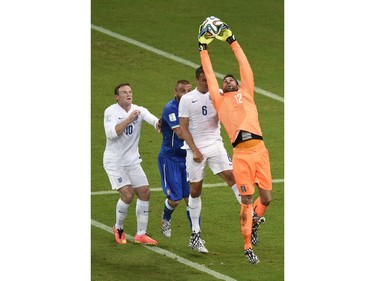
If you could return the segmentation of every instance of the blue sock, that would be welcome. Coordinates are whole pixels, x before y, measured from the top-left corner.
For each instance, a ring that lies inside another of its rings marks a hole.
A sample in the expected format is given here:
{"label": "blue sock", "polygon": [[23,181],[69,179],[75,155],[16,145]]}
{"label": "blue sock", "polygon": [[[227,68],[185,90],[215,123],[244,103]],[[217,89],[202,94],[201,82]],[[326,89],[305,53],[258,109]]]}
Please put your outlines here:
{"label": "blue sock", "polygon": [[189,206],[187,206],[186,209],[187,218],[188,218],[190,224],[190,228],[192,228],[192,223],[189,210]]}

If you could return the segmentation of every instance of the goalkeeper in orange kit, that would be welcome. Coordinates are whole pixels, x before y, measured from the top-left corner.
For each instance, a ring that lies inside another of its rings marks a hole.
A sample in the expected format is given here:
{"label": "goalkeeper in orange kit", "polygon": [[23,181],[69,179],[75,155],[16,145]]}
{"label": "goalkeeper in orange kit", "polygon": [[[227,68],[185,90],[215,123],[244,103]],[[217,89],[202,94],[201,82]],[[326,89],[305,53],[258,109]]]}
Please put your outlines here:
{"label": "goalkeeper in orange kit", "polygon": [[[257,107],[254,101],[254,82],[253,73],[249,63],[242,49],[227,24],[223,23],[221,27],[221,32],[215,37],[220,40],[228,42],[238,62],[240,72],[241,86],[233,75],[227,74],[223,79],[221,92],[213,70],[207,48],[207,46],[214,38],[209,35],[203,23],[200,27],[198,36],[200,56],[204,72],[208,82],[209,93],[220,120],[225,128],[233,146],[233,170],[237,186],[241,196],[241,203],[240,216],[241,230],[243,238],[245,255],[249,263],[254,264],[258,263],[259,259],[253,251],[252,246],[258,244],[258,236],[257,232],[259,225],[265,221],[263,216],[271,201],[272,181],[268,151],[264,143],[258,117]],[[253,196],[256,186],[258,187],[259,197],[254,201]]]}

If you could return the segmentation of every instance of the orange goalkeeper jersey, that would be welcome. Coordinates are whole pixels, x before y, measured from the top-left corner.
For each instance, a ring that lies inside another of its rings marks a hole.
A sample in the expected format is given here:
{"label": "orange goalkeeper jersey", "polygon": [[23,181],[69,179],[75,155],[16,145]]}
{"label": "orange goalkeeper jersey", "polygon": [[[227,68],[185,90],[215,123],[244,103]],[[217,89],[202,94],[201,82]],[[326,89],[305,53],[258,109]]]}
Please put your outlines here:
{"label": "orange goalkeeper jersey", "polygon": [[238,91],[221,94],[219,86],[213,70],[210,58],[207,50],[200,51],[200,56],[205,75],[207,79],[210,96],[214,106],[218,113],[219,118],[223,124],[227,132],[232,143],[234,143],[241,129],[242,130],[262,136],[262,134],[258,118],[258,114],[256,105],[254,101],[254,82],[253,73],[249,63],[237,40],[230,45],[234,53],[239,64],[241,83]]}

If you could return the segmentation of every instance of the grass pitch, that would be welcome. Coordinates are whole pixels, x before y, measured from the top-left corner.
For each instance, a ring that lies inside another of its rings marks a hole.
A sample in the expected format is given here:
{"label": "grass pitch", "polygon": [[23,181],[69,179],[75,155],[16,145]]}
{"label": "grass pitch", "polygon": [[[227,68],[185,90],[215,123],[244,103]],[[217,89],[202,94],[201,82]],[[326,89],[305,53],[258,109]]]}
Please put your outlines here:
{"label": "grass pitch", "polygon": [[[202,5],[202,1],[146,1],[92,0],[91,5],[91,23],[200,65],[196,36],[199,24],[209,15],[217,16],[229,24],[248,57],[254,72],[256,86],[282,97],[284,93],[284,59],[283,32],[284,18],[282,1],[238,1],[224,2],[208,0]],[[260,230],[261,243],[255,249],[261,261],[257,266],[250,266],[242,254],[242,240],[239,223],[239,206],[228,187],[203,188],[202,197],[202,233],[210,254],[204,255],[191,251],[187,246],[190,234],[184,206],[180,205],[173,215],[171,239],[164,239],[159,229],[164,196],[161,191],[152,191],[148,232],[160,243],[159,247],[192,262],[200,264],[233,280],[284,280],[284,182],[274,183],[273,200],[266,215],[267,222]],[[115,102],[112,89],[121,82],[129,82],[133,88],[135,104],[144,106],[159,117],[165,104],[173,97],[173,86],[178,79],[187,79],[195,86],[194,73],[195,69],[107,35],[92,29],[91,38],[91,192],[111,190],[107,176],[102,166],[102,159],[105,143],[103,124],[104,108]],[[116,244],[111,233],[92,225],[91,234],[91,280],[218,280],[218,278],[132,243],[123,246]],[[284,179],[284,103],[256,93],[260,121],[266,145],[270,154],[273,179]],[[143,159],[142,165],[148,177],[151,188],[161,187],[157,164],[157,156],[162,138],[147,123],[142,129],[140,152]],[[118,198],[117,194],[91,195],[91,219],[111,228],[114,222],[115,205]],[[237,63],[229,47],[222,42],[214,41],[210,50],[214,70],[220,73],[231,73],[238,75]],[[126,233],[135,235],[135,202],[132,203],[125,225]],[[208,170],[204,183],[217,183],[222,181]],[[229,154],[231,149],[226,132],[221,130]]]}

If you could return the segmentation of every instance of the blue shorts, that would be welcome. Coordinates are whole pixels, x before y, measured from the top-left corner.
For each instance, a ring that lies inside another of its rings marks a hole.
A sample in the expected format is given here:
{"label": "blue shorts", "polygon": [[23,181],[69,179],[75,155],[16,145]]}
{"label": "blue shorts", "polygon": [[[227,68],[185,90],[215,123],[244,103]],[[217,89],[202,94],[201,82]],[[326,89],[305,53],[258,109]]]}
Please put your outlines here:
{"label": "blue shorts", "polygon": [[181,200],[185,198],[189,197],[190,190],[189,188],[189,184],[187,180],[186,167],[185,161],[172,161],[169,157],[159,154],[158,159],[158,163],[162,186],[163,192],[165,193],[166,197],[173,201]]}

